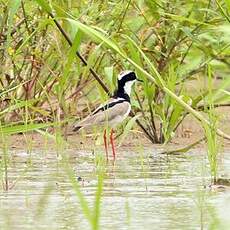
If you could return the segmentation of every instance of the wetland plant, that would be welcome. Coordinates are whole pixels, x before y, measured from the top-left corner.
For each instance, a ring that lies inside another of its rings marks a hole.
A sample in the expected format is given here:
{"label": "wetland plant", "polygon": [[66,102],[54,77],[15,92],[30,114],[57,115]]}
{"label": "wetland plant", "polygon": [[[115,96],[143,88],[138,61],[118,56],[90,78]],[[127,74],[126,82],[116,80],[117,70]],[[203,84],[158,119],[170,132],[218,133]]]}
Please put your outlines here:
{"label": "wetland plant", "polygon": [[96,165],[97,169],[96,171],[97,181],[97,187],[95,195],[94,203],[91,209],[90,206],[88,202],[87,201],[86,197],[81,190],[80,184],[77,180],[76,175],[68,163],[68,160],[65,155],[62,155],[62,162],[63,168],[65,172],[68,177],[74,191],[79,201],[82,210],[85,217],[88,221],[90,225],[93,230],[98,230],[100,226],[99,227],[100,213],[100,208],[102,196],[103,188],[104,171],[105,167],[100,157],[98,161],[97,162],[98,164]]}
{"label": "wetland plant", "polygon": [[[230,136],[220,129],[215,111],[215,107],[229,106],[230,95],[227,90],[230,85],[229,74],[229,49],[230,45],[229,24],[229,1],[212,1],[208,0],[200,1],[148,1],[117,1],[116,4],[112,1],[84,1],[38,0],[34,1],[14,0],[0,0],[0,48],[0,126],[1,144],[5,144],[5,138],[9,135],[34,131],[56,140],[56,144],[63,161],[63,168],[70,181],[79,200],[84,214],[93,229],[99,229],[100,206],[103,184],[103,173],[98,173],[98,186],[93,210],[89,206],[80,188],[75,175],[63,153],[66,143],[63,138],[62,126],[66,123],[85,116],[88,111],[107,99],[115,88],[117,74],[124,69],[134,69],[138,75],[145,83],[137,88],[132,98],[133,107],[132,118],[125,126],[120,143],[122,143],[130,130],[139,127],[148,139],[153,143],[167,143],[171,141],[179,127],[187,116],[193,116],[204,129],[208,148],[208,155],[212,178],[215,183],[217,176],[217,154],[219,150],[218,135],[229,140]],[[8,176],[8,161],[7,146],[3,145],[3,156],[1,160],[1,175],[6,191],[9,187]],[[28,148],[31,149],[31,137],[26,135]],[[47,131],[48,126],[54,128],[54,136]],[[198,141],[188,146],[184,150],[194,146]]]}
{"label": "wetland plant", "polygon": [[[199,82],[205,82],[205,69],[208,63],[215,70],[213,76],[221,75],[220,81],[225,81],[228,74],[228,51],[229,47],[228,24],[228,15],[224,7],[225,3],[206,1],[200,2],[186,1],[182,6],[180,1],[161,2],[143,1],[128,2],[125,6],[120,2],[114,7],[112,3],[105,4],[94,2],[90,5],[71,1],[67,3],[56,0],[50,2],[43,0],[37,0],[33,2],[27,2],[20,0],[7,2],[1,1],[1,12],[3,16],[1,22],[1,42],[4,48],[1,52],[1,58],[2,68],[0,85],[5,93],[1,97],[1,106],[4,111],[9,111],[8,116],[1,114],[3,124],[11,122],[13,118],[18,122],[23,122],[23,115],[26,104],[32,123],[45,123],[56,120],[54,114],[60,113],[60,120],[71,121],[74,116],[84,116],[84,111],[75,105],[85,104],[84,98],[91,101],[90,108],[95,107],[99,102],[105,100],[115,87],[115,76],[122,69],[135,69],[137,73],[144,81],[144,85],[138,88],[133,99],[134,109],[132,115],[141,114],[141,117],[136,117],[135,122],[152,143],[167,143],[173,138],[178,128],[188,114],[194,116],[197,120],[209,124],[199,111],[204,111],[204,100],[207,90],[189,91],[187,85],[194,81]],[[226,97],[223,91],[218,99],[214,102],[215,106],[226,106]],[[217,134],[226,138],[230,137],[217,128]],[[92,10],[100,8],[100,13]],[[87,12],[84,18],[82,12]],[[218,32],[213,29],[219,27]],[[203,46],[204,42],[208,47]]]}
{"label": "wetland plant", "polygon": [[217,175],[218,169],[218,155],[220,148],[218,140],[217,132],[216,132],[218,125],[218,117],[214,109],[214,98],[212,93],[213,91],[213,83],[211,67],[208,64],[207,71],[208,78],[207,85],[208,91],[206,101],[206,109],[208,106],[207,112],[210,123],[210,125],[204,124],[204,128],[207,144],[208,158],[210,167],[212,182],[213,183],[215,184],[217,182],[217,178],[218,174]]}
{"label": "wetland plant", "polygon": [[8,142],[6,136],[2,134],[1,137],[1,142],[3,143],[2,150],[2,157],[0,158],[1,170],[0,175],[1,173],[1,178],[2,182],[3,190],[7,191],[9,190],[9,186],[8,171],[9,158],[8,153]]}

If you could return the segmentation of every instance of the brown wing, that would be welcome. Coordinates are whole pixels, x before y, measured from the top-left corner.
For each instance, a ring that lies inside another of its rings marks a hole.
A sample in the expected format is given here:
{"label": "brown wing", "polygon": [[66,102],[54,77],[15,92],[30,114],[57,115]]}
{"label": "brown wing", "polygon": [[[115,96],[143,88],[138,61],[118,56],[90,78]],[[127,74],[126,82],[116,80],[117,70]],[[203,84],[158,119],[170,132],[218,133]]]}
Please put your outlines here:
{"label": "brown wing", "polygon": [[[123,103],[119,103],[115,104],[111,107],[104,110],[102,109],[101,110],[99,109],[104,107],[100,107],[96,110],[90,115],[88,116],[76,125],[75,128],[77,127],[81,128],[82,127],[86,127],[99,125],[103,125],[108,123],[112,121],[118,117],[121,118],[127,114],[127,116],[130,110],[130,103],[126,101],[121,102]],[[110,103],[112,102],[116,102],[119,100],[110,100],[109,104]]]}

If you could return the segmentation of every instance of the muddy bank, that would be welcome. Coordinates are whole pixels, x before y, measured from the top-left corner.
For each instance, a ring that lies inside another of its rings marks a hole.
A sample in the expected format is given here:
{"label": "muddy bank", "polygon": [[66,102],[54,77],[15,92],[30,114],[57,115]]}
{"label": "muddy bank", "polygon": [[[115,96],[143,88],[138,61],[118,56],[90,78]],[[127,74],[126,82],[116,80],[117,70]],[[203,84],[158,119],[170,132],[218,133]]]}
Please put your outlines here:
{"label": "muddy bank", "polygon": [[[198,140],[204,136],[202,128],[197,121],[192,118],[188,116],[180,126],[171,141],[164,148],[168,149],[175,148],[179,148],[192,143]],[[36,132],[28,132],[30,133],[22,134],[12,135],[7,139],[9,148],[20,148],[18,149],[27,148],[31,146],[34,148],[43,148],[56,149],[56,144],[55,138],[51,138],[45,135],[42,135]],[[93,146],[102,146],[102,136],[100,131],[97,133],[85,133],[84,131],[79,133],[75,133],[71,131],[71,127],[65,127],[66,135],[66,141],[71,148],[82,149],[92,149]],[[139,130],[135,129],[130,132],[121,145],[119,136],[116,140],[117,144],[123,147],[130,147],[142,145],[143,146],[162,146],[160,145],[154,145],[145,137],[144,133]],[[230,118],[228,109],[221,108],[221,110],[224,117],[221,120],[220,124],[220,128],[227,133],[230,133]],[[221,139],[220,141],[221,145],[223,143],[225,147],[230,147],[230,141]],[[201,148],[205,147],[204,141],[195,147]],[[50,134],[54,135],[53,130]],[[117,135],[121,132],[117,131]],[[227,110],[225,112],[222,110]]]}

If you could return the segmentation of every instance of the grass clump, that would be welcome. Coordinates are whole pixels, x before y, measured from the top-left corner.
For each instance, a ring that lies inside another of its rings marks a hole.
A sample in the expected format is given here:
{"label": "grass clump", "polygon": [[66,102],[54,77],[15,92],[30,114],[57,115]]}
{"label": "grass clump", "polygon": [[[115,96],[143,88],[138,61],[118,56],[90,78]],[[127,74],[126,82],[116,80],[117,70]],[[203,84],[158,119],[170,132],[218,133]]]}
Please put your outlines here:
{"label": "grass clump", "polygon": [[[119,71],[125,69],[135,69],[137,73],[145,82],[143,86],[139,88],[133,101],[134,107],[134,113],[142,113],[142,118],[136,119],[136,123],[153,143],[167,143],[173,138],[178,128],[188,114],[192,114],[199,120],[203,120],[196,110],[204,110],[205,97],[208,91],[204,88],[199,89],[194,93],[188,90],[187,85],[192,81],[205,82],[205,71],[207,63],[213,68],[213,76],[221,76],[220,82],[225,82],[229,71],[228,53],[229,47],[229,36],[224,36],[228,30],[228,16],[224,2],[199,1],[195,3],[191,1],[154,2],[150,1],[129,1],[125,4],[120,2],[116,4],[95,2],[90,5],[85,2],[80,3],[72,1],[67,2],[38,0],[33,2],[18,1],[12,2],[1,1],[3,18],[1,22],[2,40],[3,48],[1,52],[2,74],[0,85],[6,91],[0,101],[4,111],[11,111],[8,118],[2,117],[3,124],[15,120],[23,122],[24,102],[28,105],[28,112],[33,123],[55,121],[54,115],[60,110],[60,119],[72,120],[73,116],[81,116],[82,109],[81,104],[85,104],[85,99],[91,102],[90,107],[94,107],[100,102],[105,100],[107,92],[111,94],[115,86],[116,76]],[[219,106],[226,104],[226,97],[223,91],[213,103]],[[18,107],[12,107],[16,100]],[[228,137],[217,130],[220,135]],[[76,53],[78,59],[74,58]],[[228,87],[226,83],[224,90]]]}

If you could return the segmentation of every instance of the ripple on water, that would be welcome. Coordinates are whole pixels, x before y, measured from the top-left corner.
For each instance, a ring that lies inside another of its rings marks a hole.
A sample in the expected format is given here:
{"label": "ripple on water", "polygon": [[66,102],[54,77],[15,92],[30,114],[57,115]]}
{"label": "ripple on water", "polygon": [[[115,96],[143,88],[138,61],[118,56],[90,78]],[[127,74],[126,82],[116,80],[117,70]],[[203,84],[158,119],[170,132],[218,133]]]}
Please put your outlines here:
{"label": "ripple on water", "polygon": [[[120,149],[117,161],[114,166],[110,163],[106,168],[103,195],[101,203],[101,211],[100,226],[104,229],[195,229],[210,225],[213,221],[217,220],[224,226],[230,226],[227,213],[230,213],[230,192],[226,190],[221,192],[217,191],[214,192],[204,188],[204,185],[209,185],[210,180],[208,162],[205,153],[194,151],[184,155],[171,156],[155,154],[149,159],[152,149],[147,149],[141,153]],[[45,153],[37,151],[29,153],[15,150],[11,154],[8,172],[10,191],[1,193],[0,226],[12,229],[30,229],[36,223],[37,229],[90,229],[89,224],[82,213],[78,200],[65,172],[62,163],[53,152]],[[70,160],[70,164],[77,178],[81,178],[78,182],[90,205],[93,206],[97,183],[95,162],[92,153],[77,152],[73,150],[68,150],[67,154]],[[220,162],[220,173],[226,177],[230,177],[230,153],[224,153]]]}

